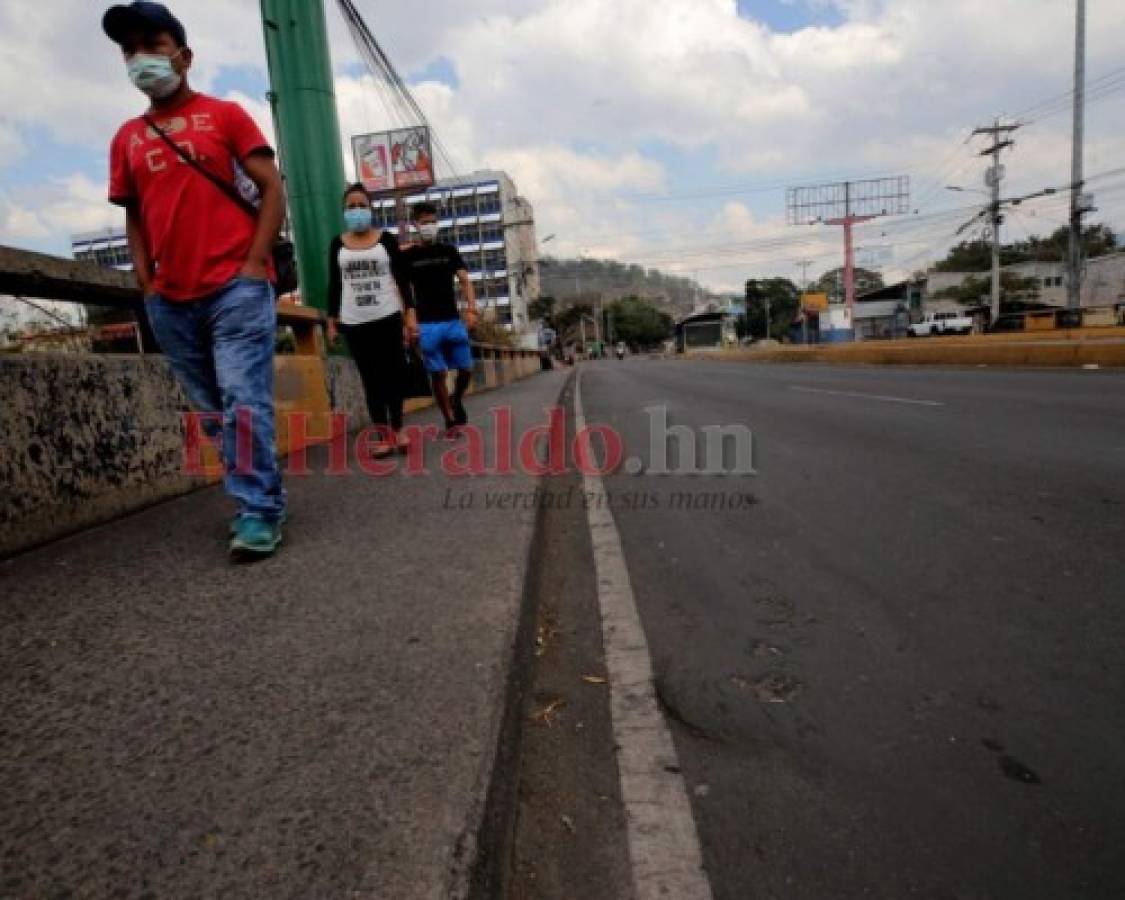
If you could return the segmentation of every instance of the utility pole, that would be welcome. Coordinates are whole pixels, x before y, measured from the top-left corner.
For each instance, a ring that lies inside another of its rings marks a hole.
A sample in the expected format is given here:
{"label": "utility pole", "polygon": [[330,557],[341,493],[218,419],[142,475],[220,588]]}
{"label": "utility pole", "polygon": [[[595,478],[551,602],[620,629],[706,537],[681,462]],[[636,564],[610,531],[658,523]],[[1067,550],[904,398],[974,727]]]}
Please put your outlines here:
{"label": "utility pole", "polygon": [[798,261],[797,266],[802,270],[801,283],[801,310],[802,332],[802,344],[808,344],[808,311],[804,306],[805,296],[808,292],[808,283],[807,272],[813,261],[805,259]]}
{"label": "utility pole", "polygon": [[980,156],[992,156],[993,162],[985,177],[985,183],[991,190],[991,202],[990,207],[992,236],[992,274],[990,323],[995,323],[1000,315],[1000,290],[1001,286],[1000,259],[1000,230],[1002,222],[1001,184],[1004,176],[1004,170],[1000,163],[1000,155],[1003,150],[1015,146],[1009,135],[1022,126],[1018,124],[1002,125],[998,117],[992,126],[982,126],[974,130],[973,135],[989,135],[992,139],[992,145],[979,153]]}
{"label": "utility pole", "polygon": [[801,281],[801,288],[802,292],[807,292],[808,284],[808,280],[807,275],[808,269],[812,264],[812,260],[805,259],[797,262],[797,266],[801,269],[802,274]]}
{"label": "utility pole", "polygon": [[269,96],[286,176],[288,201],[292,214],[294,239],[303,303],[322,310],[327,308],[328,262],[324,250],[339,230],[339,198],[344,180],[342,154],[338,139],[339,129],[324,11],[323,0],[260,0],[271,89]]}
{"label": "utility pole", "polygon": [[1073,124],[1072,171],[1067,289],[1068,307],[1077,310],[1081,305],[1083,216],[1087,205],[1083,196],[1085,76],[1086,0],[1077,0]]}

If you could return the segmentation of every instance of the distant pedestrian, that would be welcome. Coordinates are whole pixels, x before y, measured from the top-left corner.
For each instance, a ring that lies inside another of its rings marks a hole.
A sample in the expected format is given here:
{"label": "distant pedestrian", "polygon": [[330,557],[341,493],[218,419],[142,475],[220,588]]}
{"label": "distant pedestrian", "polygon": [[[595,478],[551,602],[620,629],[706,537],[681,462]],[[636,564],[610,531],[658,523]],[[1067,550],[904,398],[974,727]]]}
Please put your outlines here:
{"label": "distant pedestrian", "polygon": [[328,343],[336,343],[338,330],[344,335],[361,376],[370,418],[380,433],[372,448],[372,456],[384,457],[407,446],[406,438],[401,434],[406,373],[406,347],[418,338],[412,294],[403,255],[394,234],[374,227],[370,198],[363,184],[353,184],[343,194],[345,232],[332,241],[329,253]]}
{"label": "distant pedestrian", "polygon": [[[276,317],[271,251],[284,214],[283,188],[272,150],[256,125],[240,106],[192,91],[187,76],[194,59],[183,26],[164,5],[147,1],[111,7],[103,17],[103,30],[122,50],[128,77],[152,102],[146,113],[123,124],[111,143],[109,201],[125,207],[128,242],[152,329],[180,385],[196,410],[221,418],[221,424],[205,416],[203,428],[210,438],[221,436],[226,492],[238,502],[238,516],[231,524],[230,550],[234,557],[269,556],[281,542],[287,501],[274,449],[273,375]],[[239,453],[237,430],[242,427],[252,447]]]}
{"label": "distant pedestrian", "polygon": [[[466,264],[455,246],[437,240],[439,228],[436,206],[423,202],[415,205],[412,217],[422,241],[405,252],[410,282],[413,289],[419,329],[419,344],[426,368],[431,377],[435,399],[445,419],[446,437],[454,437],[468,419],[462,400],[471,382],[473,363],[469,332],[475,328],[477,319],[476,297]],[[454,278],[459,282],[465,303],[464,320],[458,310],[454,289]],[[451,369],[456,371],[454,390],[450,395],[446,373]]]}

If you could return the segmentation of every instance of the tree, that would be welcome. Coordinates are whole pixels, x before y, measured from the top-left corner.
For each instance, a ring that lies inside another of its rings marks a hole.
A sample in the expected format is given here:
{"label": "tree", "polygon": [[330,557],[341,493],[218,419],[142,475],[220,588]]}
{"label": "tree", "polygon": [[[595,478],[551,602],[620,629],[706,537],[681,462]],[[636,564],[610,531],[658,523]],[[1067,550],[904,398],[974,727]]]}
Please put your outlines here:
{"label": "tree", "polygon": [[[766,306],[768,301],[770,322],[768,332],[769,337],[779,339],[785,336],[798,312],[800,292],[794,283],[785,277],[765,279],[748,279],[745,285],[746,312],[742,326],[744,333],[758,337],[767,337]],[[740,328],[739,321],[735,321],[736,334]],[[739,333],[740,338],[745,334]]]}
{"label": "tree", "polygon": [[[1038,307],[1040,285],[1039,280],[1033,277],[1025,277],[1012,272],[1001,272],[1001,312],[1009,312]],[[968,306],[983,305],[987,303],[991,293],[991,279],[987,277],[971,275],[960,284],[935,292],[934,299],[951,299]]]}
{"label": "tree", "polygon": [[607,307],[607,319],[612,320],[613,337],[633,347],[651,347],[659,344],[672,335],[673,325],[671,316],[657,308],[650,302],[635,296],[630,296],[614,302]]}
{"label": "tree", "polygon": [[[1006,266],[1029,261],[1046,262],[1064,262],[1067,258],[1069,247],[1069,228],[1063,225],[1047,237],[1031,236],[1023,241],[1002,245],[1000,252],[1001,265]],[[990,241],[973,240],[962,242],[950,249],[945,258],[935,264],[934,269],[941,272],[985,272],[991,270],[992,258],[992,246]],[[1083,254],[1087,259],[1101,256],[1117,251],[1116,234],[1110,226],[1103,223],[1089,226],[1083,231]]]}
{"label": "tree", "polygon": [[[826,293],[834,300],[843,301],[845,292],[844,279],[844,267],[838,267],[822,274],[813,287],[814,292]],[[854,278],[855,290],[857,295],[873,290],[877,290],[885,286],[884,278],[881,273],[861,267],[855,267],[854,272]]]}
{"label": "tree", "polygon": [[939,272],[984,272],[989,270],[991,266],[991,243],[983,240],[962,241],[950,250],[945,258],[935,264],[934,269]]}
{"label": "tree", "polygon": [[554,318],[557,302],[554,296],[544,295],[531,302],[528,306],[528,315],[531,320],[540,320],[546,325],[550,327],[554,327]]}
{"label": "tree", "polygon": [[[1028,243],[1032,251],[1031,258],[1039,260],[1057,261],[1061,262],[1066,260],[1069,252],[1070,231],[1068,226],[1061,226],[1046,240],[1033,237]],[[1084,257],[1091,258],[1105,255],[1117,251],[1117,236],[1110,226],[1102,223],[1089,226],[1083,230],[1082,251]]]}
{"label": "tree", "polygon": [[1101,223],[1088,227],[1083,233],[1083,253],[1087,258],[1091,258],[1106,255],[1114,252],[1118,249],[1117,236],[1111,226]]}
{"label": "tree", "polygon": [[740,341],[744,338],[753,335],[750,329],[749,320],[745,314],[740,314],[735,320],[734,326],[736,335]]}
{"label": "tree", "polygon": [[[569,332],[578,327],[582,316],[592,316],[592,308],[586,303],[576,303],[555,313],[554,318],[554,326],[560,338],[566,340]],[[589,336],[592,336],[592,329]]]}

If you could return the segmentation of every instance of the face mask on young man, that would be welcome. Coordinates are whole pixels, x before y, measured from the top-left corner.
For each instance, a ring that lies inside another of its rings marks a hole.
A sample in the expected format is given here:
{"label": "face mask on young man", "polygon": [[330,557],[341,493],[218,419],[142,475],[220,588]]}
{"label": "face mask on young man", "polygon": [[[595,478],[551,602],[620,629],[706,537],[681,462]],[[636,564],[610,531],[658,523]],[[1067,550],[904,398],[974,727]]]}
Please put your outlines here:
{"label": "face mask on young man", "polygon": [[429,243],[433,243],[437,238],[440,226],[436,223],[422,223],[417,226],[420,235],[423,241]]}
{"label": "face mask on young man", "polygon": [[[128,77],[135,87],[154,100],[164,99],[175,93],[182,84],[183,76],[175,71],[172,62],[173,58],[162,54],[142,54],[138,53],[127,59],[127,69]],[[176,55],[183,51],[177,51]]]}
{"label": "face mask on young man", "polygon": [[360,233],[368,231],[371,227],[372,223],[372,210],[369,208],[362,208],[359,207],[346,209],[344,212],[345,223],[348,230],[353,233]]}

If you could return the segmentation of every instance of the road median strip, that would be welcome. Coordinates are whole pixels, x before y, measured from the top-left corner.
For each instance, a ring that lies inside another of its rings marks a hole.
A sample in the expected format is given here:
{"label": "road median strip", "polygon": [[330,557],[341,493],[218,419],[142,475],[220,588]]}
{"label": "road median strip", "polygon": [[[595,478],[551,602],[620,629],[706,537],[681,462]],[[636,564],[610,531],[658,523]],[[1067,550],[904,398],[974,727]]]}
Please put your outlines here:
{"label": "road median strip", "polygon": [[888,365],[978,365],[1056,367],[1100,366],[1110,368],[1125,367],[1125,329],[1099,329],[1097,334],[1070,337],[1064,332],[1043,332],[1034,337],[999,335],[863,342],[851,344],[822,346],[789,346],[765,350],[743,349],[714,352],[691,352],[689,358],[755,363],[789,362]]}

